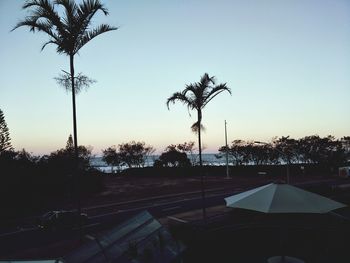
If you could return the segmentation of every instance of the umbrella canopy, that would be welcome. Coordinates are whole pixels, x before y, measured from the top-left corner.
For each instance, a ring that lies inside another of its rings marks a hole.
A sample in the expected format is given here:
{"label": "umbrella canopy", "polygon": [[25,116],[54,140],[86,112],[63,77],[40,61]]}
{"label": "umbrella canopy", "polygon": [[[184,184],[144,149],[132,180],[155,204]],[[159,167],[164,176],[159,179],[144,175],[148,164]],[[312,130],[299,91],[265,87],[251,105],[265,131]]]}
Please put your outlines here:
{"label": "umbrella canopy", "polygon": [[278,184],[272,183],[248,191],[225,198],[226,204],[228,207],[248,209],[268,213],[326,213],[339,208],[347,206],[343,204],[317,194],[312,193],[287,184]]}

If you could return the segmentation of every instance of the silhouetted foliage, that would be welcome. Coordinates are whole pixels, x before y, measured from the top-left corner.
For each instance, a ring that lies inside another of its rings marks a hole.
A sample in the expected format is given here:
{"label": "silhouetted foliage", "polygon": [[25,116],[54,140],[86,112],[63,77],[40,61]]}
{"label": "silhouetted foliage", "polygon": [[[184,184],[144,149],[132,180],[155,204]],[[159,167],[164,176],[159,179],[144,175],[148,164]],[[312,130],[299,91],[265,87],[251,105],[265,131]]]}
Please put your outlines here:
{"label": "silhouetted foliage", "polygon": [[190,160],[192,165],[195,165],[197,163],[197,159],[196,161],[198,155],[194,154],[195,146],[194,148],[195,142],[191,141],[187,142],[185,142],[181,144],[177,144],[177,149],[181,152],[183,152],[187,154],[187,156]]}
{"label": "silhouetted foliage", "polygon": [[[85,75],[81,74],[83,73],[78,73],[76,77],[74,78],[75,84],[75,93],[77,94],[84,89],[86,89],[90,87],[93,83],[96,83],[96,80],[91,79]],[[71,77],[68,73],[64,71],[64,74],[60,74],[59,76],[54,78],[58,84],[59,85],[68,91],[72,92],[71,81]]]}
{"label": "silhouetted foliage", "polygon": [[5,120],[5,118],[2,110],[0,108],[0,154],[1,154],[5,151],[13,150],[12,149],[10,134]]}
{"label": "silhouetted foliage", "polygon": [[[60,173],[71,175],[74,170],[76,161],[74,157],[74,151],[72,135],[70,135],[67,141],[65,148],[56,151],[51,153],[50,155],[46,157],[46,161],[47,161],[49,166],[53,169],[55,173],[59,172]],[[78,166],[80,171],[86,171],[90,166],[91,151],[92,151],[91,147],[82,146],[78,146]]]}
{"label": "silhouetted foliage", "polygon": [[1,168],[4,172],[4,169],[6,169],[5,171],[10,167],[11,167],[12,162],[14,161],[18,153],[12,150],[8,150],[10,151],[3,151],[0,155],[0,170]]}
{"label": "silhouetted foliage", "polygon": [[[312,135],[301,138],[297,140],[289,137],[289,136],[278,138],[274,138],[271,143],[261,145],[253,142],[247,142],[240,140],[234,140],[228,148],[228,152],[230,161],[233,165],[252,164],[258,165],[267,164],[278,164],[282,163],[299,164],[318,164],[330,166],[338,166],[346,164],[349,160],[350,156],[349,153],[350,145],[348,137],[344,137],[340,140],[336,140],[333,136],[329,136],[322,138],[317,135]],[[226,153],[226,146],[219,147],[220,156],[219,157]]]}
{"label": "silhouetted foliage", "polygon": [[[229,161],[234,165],[241,165],[246,163],[249,161],[250,155],[246,146],[247,144],[245,141],[241,140],[236,140],[232,142],[231,146],[228,146],[228,151]],[[226,153],[226,146],[219,147],[219,151],[223,157]]]}
{"label": "silhouetted foliage", "polygon": [[111,166],[111,171],[113,174],[113,167],[117,167],[117,171],[119,172],[123,163],[123,161],[120,154],[117,149],[116,146],[112,146],[102,151],[103,153],[102,160]]}
{"label": "silhouetted foliage", "polygon": [[248,158],[252,164],[257,165],[261,165],[265,164],[274,163],[275,152],[271,144],[261,145],[256,145],[252,142],[250,142],[246,144],[246,153]]}
{"label": "silhouetted foliage", "polygon": [[344,136],[340,141],[342,149],[344,149],[344,153],[346,157],[345,156],[346,160],[346,161],[349,165],[350,161],[350,136]]}
{"label": "silhouetted foliage", "polygon": [[197,110],[197,121],[191,127],[192,131],[198,133],[198,138],[199,158],[200,166],[202,166],[202,161],[201,130],[203,129],[202,122],[202,112],[205,107],[213,98],[219,94],[224,91],[231,93],[230,89],[224,84],[214,85],[216,84],[215,77],[210,77],[206,72],[201,78],[199,82],[194,83],[187,85],[185,89],[181,92],[176,92],[171,96],[167,100],[167,106],[169,110],[170,103],[175,103],[177,100],[187,106],[188,110]]}
{"label": "silhouetted foliage", "polygon": [[165,150],[154,163],[154,167],[187,167],[191,166],[191,163],[187,156],[187,154],[183,151],[186,150],[182,147],[183,145],[179,144],[181,145],[171,145],[167,146]]}
{"label": "silhouetted foliage", "polygon": [[[2,212],[2,217],[0,221],[6,217],[19,216],[33,213],[33,211],[41,211],[55,208],[59,204],[67,202],[71,203],[72,195],[72,168],[74,165],[74,150],[72,147],[71,135],[67,142],[66,148],[58,150],[48,155],[38,157],[24,150],[18,151],[5,151],[0,156],[0,172],[1,176],[0,193],[0,208]],[[91,155],[91,149],[79,145],[80,175],[81,173],[80,188],[82,195],[88,195],[101,190],[103,186],[101,178],[98,171],[91,169],[89,165],[89,159]]]}
{"label": "silhouetted foliage", "polygon": [[70,134],[66,143],[66,149],[70,151],[74,148],[74,145],[72,135]]}
{"label": "silhouetted foliage", "polygon": [[143,142],[137,142],[133,141],[128,143],[123,143],[118,146],[119,150],[119,153],[121,161],[126,164],[129,168],[134,167],[144,167],[146,161],[146,157],[150,155],[154,152],[154,148],[152,146],[148,146]]}
{"label": "silhouetted foliage", "polygon": [[[49,40],[42,47],[43,50],[48,44],[55,44],[59,54],[63,53],[69,56],[74,56],[84,45],[97,36],[106,32],[117,29],[117,27],[112,27],[106,24],[102,24],[95,28],[91,28],[92,19],[97,11],[102,11],[104,15],[108,15],[108,11],[99,0],[85,0],[78,4],[74,1],[68,0],[59,0],[55,1],[43,0],[30,0],[25,2],[23,9],[29,10],[29,15],[15,26],[13,30],[23,26],[29,27],[31,32],[44,32],[49,36]],[[64,12],[60,12],[58,8],[63,8]]]}

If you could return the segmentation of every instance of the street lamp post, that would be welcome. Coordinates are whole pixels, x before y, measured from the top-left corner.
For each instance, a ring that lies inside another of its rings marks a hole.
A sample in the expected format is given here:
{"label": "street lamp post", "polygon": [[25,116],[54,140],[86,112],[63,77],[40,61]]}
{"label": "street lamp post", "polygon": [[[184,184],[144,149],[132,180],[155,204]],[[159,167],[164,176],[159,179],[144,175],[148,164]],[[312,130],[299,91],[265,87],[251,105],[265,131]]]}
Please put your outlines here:
{"label": "street lamp post", "polygon": [[[288,155],[282,151],[277,149],[278,148],[274,148],[274,150],[278,152],[284,156],[286,157],[287,161],[285,167],[286,165],[286,176],[287,184],[291,183],[290,182],[290,160]],[[258,144],[269,145],[269,144],[265,142],[255,141],[253,142],[256,144]]]}
{"label": "street lamp post", "polygon": [[227,123],[225,119],[225,138],[226,154],[226,179],[229,179],[230,178],[229,174],[228,163],[228,151],[227,136]]}

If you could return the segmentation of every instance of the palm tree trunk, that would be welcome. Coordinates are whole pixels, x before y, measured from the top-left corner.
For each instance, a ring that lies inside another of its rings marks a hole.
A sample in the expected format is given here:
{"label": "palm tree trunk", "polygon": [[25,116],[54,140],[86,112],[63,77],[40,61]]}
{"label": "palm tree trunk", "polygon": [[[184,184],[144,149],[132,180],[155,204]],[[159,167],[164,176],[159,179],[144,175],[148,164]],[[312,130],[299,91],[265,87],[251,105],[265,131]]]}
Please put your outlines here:
{"label": "palm tree trunk", "polygon": [[201,138],[201,112],[199,109],[198,114],[198,140],[199,154],[199,158],[200,166],[201,168],[203,164],[202,163],[202,155]]}
{"label": "palm tree trunk", "polygon": [[[72,53],[70,56],[70,72],[71,76],[72,96],[73,118],[73,130],[74,152],[74,173],[73,175],[75,179],[75,187],[74,187],[76,192],[77,204],[78,215],[82,214],[81,213],[80,194],[80,175],[78,166],[79,166],[78,156],[78,152],[77,131],[76,110],[76,102],[75,97],[76,93],[75,89],[74,72],[74,56]],[[81,220],[79,220],[79,237],[80,241],[82,240],[81,225]]]}
{"label": "palm tree trunk", "polygon": [[78,151],[77,132],[76,111],[75,89],[74,72],[74,55],[70,55],[70,69],[71,79],[72,93],[72,97],[73,115],[73,132],[74,150],[76,164],[76,168],[77,167],[78,161]]}
{"label": "palm tree trunk", "polygon": [[204,186],[204,178],[203,169],[202,156],[201,137],[201,124],[202,114],[201,110],[198,110],[198,126],[199,124],[198,131],[198,143],[200,167],[201,185],[202,204],[203,215],[203,219],[207,218],[206,217],[205,191]]}

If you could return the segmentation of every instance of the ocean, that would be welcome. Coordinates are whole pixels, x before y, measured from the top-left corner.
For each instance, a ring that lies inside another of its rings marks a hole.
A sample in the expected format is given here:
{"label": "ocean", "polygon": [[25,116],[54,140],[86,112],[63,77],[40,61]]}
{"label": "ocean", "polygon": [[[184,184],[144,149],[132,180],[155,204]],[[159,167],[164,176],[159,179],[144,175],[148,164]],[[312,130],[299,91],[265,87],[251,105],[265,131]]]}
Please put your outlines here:
{"label": "ocean", "polygon": [[[220,158],[216,158],[217,154],[211,154],[213,153],[209,154],[202,154],[202,157],[203,165],[212,165],[219,166],[226,165],[226,161],[225,157]],[[101,156],[95,156],[90,159],[90,165],[95,168],[99,170],[108,173],[112,172],[111,171],[111,166],[109,166],[103,161]],[[159,158],[159,155],[151,155],[146,158],[145,167],[149,167],[153,166],[154,162]],[[193,154],[192,156],[188,154],[188,157],[191,161],[193,163],[198,163],[199,159],[198,154]],[[125,170],[128,166],[124,166],[120,168]],[[116,167],[113,167],[113,170],[116,170]]]}

